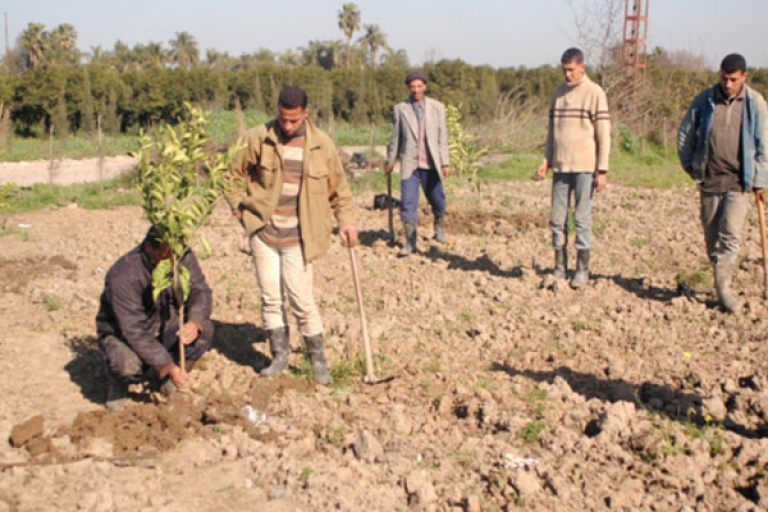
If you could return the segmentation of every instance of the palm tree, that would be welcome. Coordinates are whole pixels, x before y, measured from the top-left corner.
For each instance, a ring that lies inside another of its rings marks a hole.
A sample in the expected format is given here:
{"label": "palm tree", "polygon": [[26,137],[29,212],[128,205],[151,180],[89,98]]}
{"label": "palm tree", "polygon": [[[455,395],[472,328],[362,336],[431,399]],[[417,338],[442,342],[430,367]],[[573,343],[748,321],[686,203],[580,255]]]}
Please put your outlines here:
{"label": "palm tree", "polygon": [[403,49],[395,50],[390,47],[385,47],[386,52],[381,59],[383,64],[388,67],[401,68],[410,68],[410,63],[406,51]]}
{"label": "palm tree", "polygon": [[99,64],[103,63],[105,58],[104,51],[101,47],[101,45],[96,46],[91,46],[91,51],[90,56],[87,61],[92,64]]}
{"label": "palm tree", "polygon": [[125,72],[135,66],[136,62],[136,56],[132,50],[123,42],[121,40],[117,40],[114,45],[113,54],[113,64],[116,69],[121,72]]}
{"label": "palm tree", "polygon": [[149,67],[153,67],[157,68],[164,67],[167,61],[168,53],[163,47],[163,43],[150,41],[150,42],[142,48],[141,55],[138,57]]}
{"label": "palm tree", "polygon": [[18,44],[22,53],[25,67],[33,70],[46,61],[48,49],[48,35],[45,31],[45,26],[40,23],[34,23],[30,22],[19,38]]}
{"label": "palm tree", "polygon": [[354,32],[360,30],[361,18],[361,14],[359,9],[355,3],[344,3],[342,8],[338,13],[338,25],[345,35],[347,39],[346,66],[348,68],[350,67],[351,59],[351,48]]}
{"label": "palm tree", "polygon": [[78,36],[76,29],[70,23],[62,23],[55,28],[52,33],[52,37],[55,47],[65,52],[71,52],[75,49]]}
{"label": "palm tree", "polygon": [[176,38],[169,41],[171,48],[171,55],[174,63],[189,70],[195,64],[199,62],[199,53],[198,44],[195,38],[189,32],[175,32]]}
{"label": "palm tree", "polygon": [[378,53],[380,49],[387,46],[385,34],[382,32],[377,24],[365,25],[365,33],[359,40],[369,55],[370,64],[374,67],[378,67]]}

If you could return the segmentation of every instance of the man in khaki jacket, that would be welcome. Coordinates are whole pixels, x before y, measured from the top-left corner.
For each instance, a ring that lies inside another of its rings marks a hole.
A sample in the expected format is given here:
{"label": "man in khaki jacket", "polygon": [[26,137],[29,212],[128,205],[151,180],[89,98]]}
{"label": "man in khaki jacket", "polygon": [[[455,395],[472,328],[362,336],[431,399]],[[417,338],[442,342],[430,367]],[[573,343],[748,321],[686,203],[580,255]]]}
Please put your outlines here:
{"label": "man in khaki jacket", "polygon": [[343,243],[353,247],[357,242],[357,230],[354,224],[352,197],[334,142],[308,119],[307,95],[300,87],[291,86],[283,89],[279,96],[277,118],[248,132],[240,159],[231,168],[229,174],[230,188],[225,196],[236,218],[245,228],[250,244],[262,298],[262,322],[269,335],[270,348],[273,358],[271,365],[260,372],[265,376],[277,375],[287,367],[290,352],[289,333],[284,305],[283,286],[289,299],[318,383],[329,385],[332,381],[324,354],[323,325],[313,294],[313,262],[328,250],[331,233],[331,214],[335,215]]}

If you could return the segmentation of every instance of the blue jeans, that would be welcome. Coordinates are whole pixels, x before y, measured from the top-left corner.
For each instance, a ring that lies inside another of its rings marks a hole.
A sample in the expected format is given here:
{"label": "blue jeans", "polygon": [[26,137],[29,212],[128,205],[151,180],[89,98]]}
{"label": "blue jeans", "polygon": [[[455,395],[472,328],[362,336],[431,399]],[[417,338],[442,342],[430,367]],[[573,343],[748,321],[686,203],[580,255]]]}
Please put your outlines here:
{"label": "blue jeans", "polygon": [[419,191],[421,187],[424,191],[425,195],[431,206],[434,217],[441,217],[445,215],[446,207],[446,198],[443,186],[438,171],[431,169],[415,169],[409,178],[401,182],[401,191],[402,201],[401,218],[403,222],[416,222],[418,217]]}
{"label": "blue jeans", "polygon": [[557,250],[567,247],[567,217],[572,195],[575,196],[574,218],[576,230],[576,250],[590,250],[592,243],[591,218],[591,212],[594,187],[594,173],[590,172],[571,173],[567,172],[555,172],[553,176],[552,193],[552,204],[550,218],[550,224],[552,231],[553,248]]}

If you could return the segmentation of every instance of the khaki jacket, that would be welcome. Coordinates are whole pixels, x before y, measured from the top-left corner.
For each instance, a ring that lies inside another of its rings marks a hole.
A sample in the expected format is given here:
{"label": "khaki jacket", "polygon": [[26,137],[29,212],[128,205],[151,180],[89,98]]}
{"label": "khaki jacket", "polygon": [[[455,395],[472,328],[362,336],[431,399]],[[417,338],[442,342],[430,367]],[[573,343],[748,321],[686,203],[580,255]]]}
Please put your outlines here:
{"label": "khaki jacket", "polygon": [[[354,224],[352,195],[335,145],[331,138],[307,119],[302,181],[299,196],[298,214],[301,243],[305,262],[311,262],[324,254],[329,246],[332,227],[330,214],[334,214],[340,227]],[[279,137],[277,120],[273,120],[246,132],[245,145],[239,158],[230,168],[227,179],[229,188],[224,195],[233,212],[242,211],[245,230],[249,237],[265,226],[273,213],[282,191],[284,176],[284,147]]]}

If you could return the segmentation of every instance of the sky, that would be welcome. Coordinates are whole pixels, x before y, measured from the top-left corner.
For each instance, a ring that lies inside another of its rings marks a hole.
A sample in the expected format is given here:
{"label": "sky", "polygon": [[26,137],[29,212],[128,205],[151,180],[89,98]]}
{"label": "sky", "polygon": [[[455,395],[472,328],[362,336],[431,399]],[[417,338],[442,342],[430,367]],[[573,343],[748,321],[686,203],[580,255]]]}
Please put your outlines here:
{"label": "sky", "polygon": [[[85,52],[98,45],[108,51],[118,39],[132,46],[137,43],[162,42],[166,47],[176,32],[188,31],[198,40],[202,57],[209,48],[237,56],[264,48],[277,52],[304,46],[311,40],[343,39],[337,17],[344,0],[220,0],[216,2],[199,0],[40,0],[6,1],[2,7],[8,18],[11,45],[29,22],[40,22],[50,29],[61,23],[71,23],[78,32],[78,48]],[[414,67],[428,60],[461,59],[471,64],[504,67],[557,65],[564,48],[579,44],[571,3],[580,13],[583,6],[607,0],[418,0],[358,1],[363,24],[378,24],[392,47],[406,50]],[[768,0],[649,0],[648,49],[659,46],[669,50],[685,50],[704,57],[711,67],[716,68],[723,56],[733,52],[742,53],[752,67],[768,67]]]}

